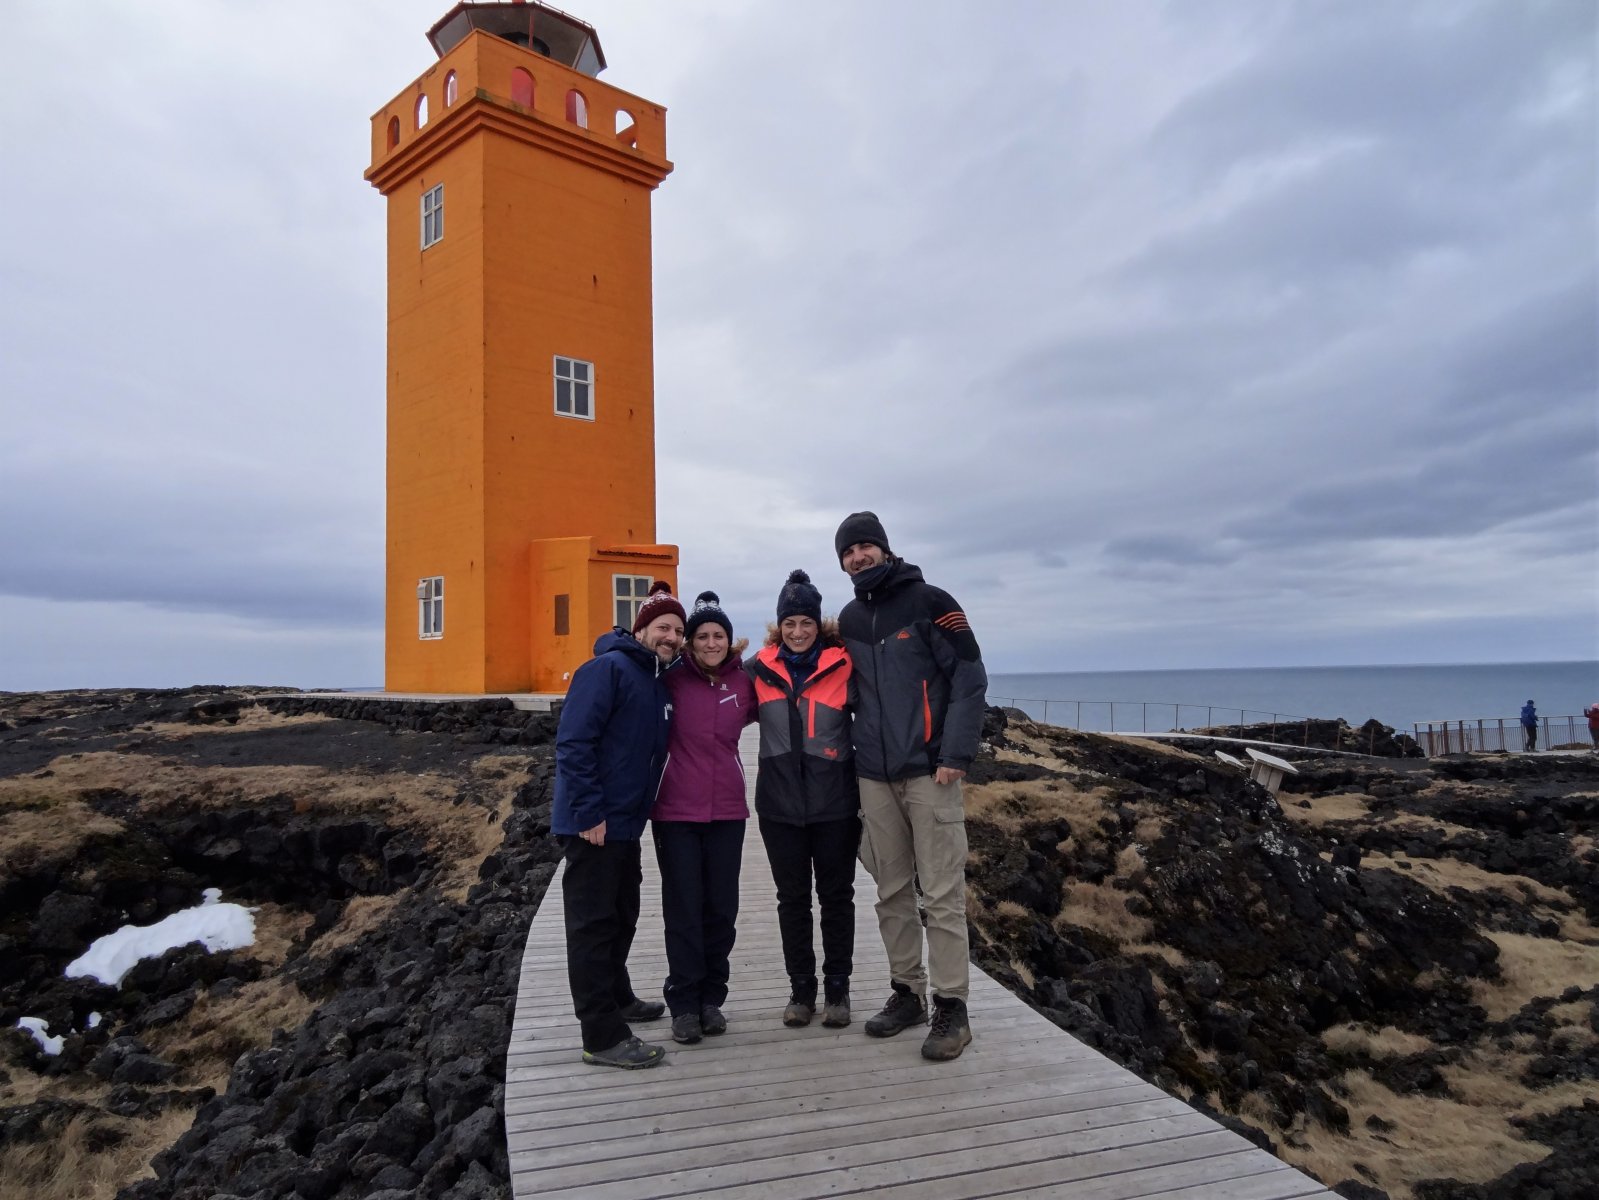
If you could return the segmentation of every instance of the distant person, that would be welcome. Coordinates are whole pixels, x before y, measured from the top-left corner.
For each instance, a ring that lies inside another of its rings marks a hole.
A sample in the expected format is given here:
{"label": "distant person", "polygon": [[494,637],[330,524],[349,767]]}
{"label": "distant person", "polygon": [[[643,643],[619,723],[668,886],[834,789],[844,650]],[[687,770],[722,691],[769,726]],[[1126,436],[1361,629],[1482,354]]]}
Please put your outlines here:
{"label": "distant person", "polygon": [[673,702],[661,675],[682,644],[685,611],[666,583],[657,581],[641,605],[630,632],[618,627],[597,639],[594,656],[575,671],[560,715],[556,743],[556,775],[551,827],[564,851],[563,899],[569,981],[582,1034],[583,1062],[630,1069],[654,1067],[664,1058],[664,1049],[633,1036],[629,1022],[656,1020],[664,1013],[664,1003],[642,1001],[633,991],[626,964],[640,914],[640,839],[666,756]]}
{"label": "distant person", "polygon": [[668,973],[664,988],[674,1042],[689,1044],[727,1032],[727,1021],[722,1009],[728,993],[730,952],[735,944],[742,852],[748,814],[745,778],[739,754],[740,734],[756,716],[755,691],[740,658],[747,641],[732,642],[733,628],[714,591],[701,592],[686,622],[684,653],[663,676],[674,707],[666,764],[651,814],[651,827],[660,873]]}
{"label": "distant person", "polygon": [[854,881],[860,836],[859,796],[851,744],[849,698],[852,664],[833,621],[821,618],[821,595],[803,570],[794,570],[779,592],[775,623],[750,667],[759,706],[760,749],[755,808],[777,892],[778,921],[791,995],[782,1015],[785,1026],[808,1026],[817,1010],[818,980],[812,916],[812,889],[819,903],[822,950],[822,1024],[837,1029],[851,1023],[850,994],[855,928]]}
{"label": "distant person", "polygon": [[1538,719],[1534,703],[1530,698],[1522,708],[1520,714],[1520,720],[1524,734],[1524,750],[1530,752],[1537,750],[1537,727]]}
{"label": "distant person", "polygon": [[1584,710],[1594,749],[1599,751],[1599,700]]}
{"label": "distant person", "polygon": [[[886,1038],[929,1019],[924,993],[931,982],[932,1026],[920,1050],[925,1059],[956,1059],[972,1038],[967,1010],[969,979],[964,877],[967,847],[961,783],[979,746],[987,681],[977,642],[960,607],[949,594],[926,583],[920,569],[892,555],[883,525],[873,512],[848,515],[834,536],[841,567],[851,576],[856,597],[840,613],[840,632],[853,662],[857,696],[853,735],[864,825],[861,855],[878,886],[877,914],[891,973],[892,994],[881,1011],[865,1023],[866,1034]],[[923,927],[917,904],[917,883],[924,899],[927,969],[923,967]]]}

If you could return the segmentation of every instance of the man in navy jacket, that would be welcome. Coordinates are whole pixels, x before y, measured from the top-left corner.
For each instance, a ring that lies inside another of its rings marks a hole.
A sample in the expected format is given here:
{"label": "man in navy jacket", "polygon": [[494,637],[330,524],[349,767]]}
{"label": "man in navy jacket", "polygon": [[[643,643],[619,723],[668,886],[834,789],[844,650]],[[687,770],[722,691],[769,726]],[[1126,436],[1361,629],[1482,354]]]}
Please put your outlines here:
{"label": "man in navy jacket", "polygon": [[584,1063],[634,1069],[656,1066],[665,1051],[634,1036],[628,1022],[658,1019],[665,1005],[639,999],[633,991],[626,964],[640,914],[640,839],[664,764],[672,705],[660,675],[682,646],[685,611],[666,583],[658,581],[640,608],[631,633],[617,627],[596,641],[595,656],[574,672],[557,730],[555,791],[551,827],[564,849],[563,893],[569,979],[582,1034]]}

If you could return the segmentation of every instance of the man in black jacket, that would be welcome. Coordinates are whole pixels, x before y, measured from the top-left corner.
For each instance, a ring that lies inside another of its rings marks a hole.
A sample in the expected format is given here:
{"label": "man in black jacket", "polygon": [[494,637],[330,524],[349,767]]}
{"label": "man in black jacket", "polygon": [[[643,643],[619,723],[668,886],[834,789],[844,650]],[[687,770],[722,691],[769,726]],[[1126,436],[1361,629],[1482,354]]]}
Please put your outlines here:
{"label": "man in black jacket", "polygon": [[[864,826],[860,853],[878,886],[877,914],[889,962],[893,992],[882,1011],[865,1023],[868,1035],[886,1038],[928,1020],[925,992],[932,982],[933,1023],[920,1051],[926,1059],[953,1060],[972,1039],[966,1008],[969,982],[964,872],[967,849],[961,781],[978,749],[987,683],[978,645],[962,610],[949,594],[926,583],[919,568],[892,555],[882,524],[873,512],[858,512],[844,519],[834,539],[841,566],[852,577],[856,596],[839,615],[840,633],[852,658],[856,693],[853,738]],[[916,893],[919,882],[926,920],[927,968],[923,967],[922,928]]]}

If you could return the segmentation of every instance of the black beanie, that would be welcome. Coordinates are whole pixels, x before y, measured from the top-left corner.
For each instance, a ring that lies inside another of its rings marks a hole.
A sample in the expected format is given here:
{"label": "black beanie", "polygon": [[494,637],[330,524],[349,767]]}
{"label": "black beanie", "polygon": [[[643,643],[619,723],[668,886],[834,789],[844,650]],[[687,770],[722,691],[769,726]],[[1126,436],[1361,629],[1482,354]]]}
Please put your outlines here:
{"label": "black beanie", "polygon": [[719,605],[719,597],[715,592],[707,590],[702,592],[696,597],[693,609],[689,615],[685,624],[685,642],[691,642],[697,629],[707,622],[719,624],[725,631],[730,641],[734,635],[730,620]]}
{"label": "black beanie", "polygon": [[841,563],[845,552],[849,547],[858,543],[870,543],[879,546],[887,556],[891,552],[883,526],[875,513],[868,511],[851,513],[840,525],[835,535],[835,552]]}
{"label": "black beanie", "polygon": [[820,624],[821,620],[821,595],[811,582],[807,573],[801,569],[796,569],[791,572],[780,593],[777,603],[777,620],[779,624],[788,616],[803,616],[808,617]]}

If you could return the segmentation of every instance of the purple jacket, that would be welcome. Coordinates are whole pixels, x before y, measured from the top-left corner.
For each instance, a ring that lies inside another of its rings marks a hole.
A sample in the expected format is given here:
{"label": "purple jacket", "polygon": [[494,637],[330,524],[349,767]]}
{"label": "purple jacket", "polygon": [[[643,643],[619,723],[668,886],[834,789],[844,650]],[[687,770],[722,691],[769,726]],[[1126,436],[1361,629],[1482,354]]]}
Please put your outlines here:
{"label": "purple jacket", "polygon": [[717,671],[717,682],[711,684],[692,664],[681,660],[662,676],[674,703],[667,759],[651,814],[651,820],[699,822],[748,819],[745,774],[738,750],[740,734],[757,717],[754,687],[739,657],[730,655]]}

